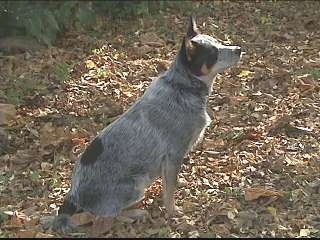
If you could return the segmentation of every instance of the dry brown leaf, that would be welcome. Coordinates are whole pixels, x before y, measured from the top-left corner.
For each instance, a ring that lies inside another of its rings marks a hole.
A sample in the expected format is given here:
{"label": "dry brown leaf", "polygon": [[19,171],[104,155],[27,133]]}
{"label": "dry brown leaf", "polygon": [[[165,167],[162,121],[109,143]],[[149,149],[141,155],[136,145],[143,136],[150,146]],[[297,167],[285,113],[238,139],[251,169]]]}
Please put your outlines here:
{"label": "dry brown leaf", "polygon": [[27,167],[27,165],[39,159],[39,156],[37,152],[36,152],[32,149],[27,149],[25,150],[18,150],[15,155],[10,156],[10,163],[12,164],[12,168],[15,169],[22,169],[26,167]]}
{"label": "dry brown leaf", "polygon": [[52,168],[52,164],[47,162],[41,162],[40,167],[41,165],[41,170],[46,171],[50,170]]}
{"label": "dry brown leaf", "polygon": [[218,138],[220,139],[213,139],[215,140],[209,139],[205,139],[202,144],[202,147],[205,149],[210,149],[215,150],[219,149],[224,148],[226,143],[225,142],[222,138]]}
{"label": "dry brown leaf", "polygon": [[90,231],[90,237],[98,237],[105,233],[106,233],[111,229],[113,225],[113,221],[114,221],[111,217],[109,218],[97,217],[94,221],[92,227],[91,226],[89,233]]}
{"label": "dry brown leaf", "polygon": [[50,238],[54,237],[54,235],[40,232],[36,233],[35,239],[36,238]]}
{"label": "dry brown leaf", "polygon": [[249,188],[245,189],[245,200],[248,201],[252,201],[257,199],[261,197],[281,197],[282,195],[282,194],[276,191],[267,189],[260,187],[256,187],[252,188]]}
{"label": "dry brown leaf", "polygon": [[16,233],[16,237],[19,238],[33,238],[37,235],[37,231],[33,230],[20,230],[20,231]]}
{"label": "dry brown leaf", "polygon": [[158,34],[157,34],[153,32],[149,32],[144,34],[143,33],[140,37],[140,40],[142,45],[149,45],[153,47],[160,47],[165,45],[165,42],[160,38],[159,38]]}
{"label": "dry brown leaf", "polygon": [[71,216],[71,219],[72,223],[78,226],[79,226],[83,225],[88,224],[94,221],[95,217],[95,216],[87,212],[83,212],[81,213],[75,214]]}
{"label": "dry brown leaf", "polygon": [[309,229],[300,229],[299,237],[305,237],[309,236],[311,232],[310,231]]}
{"label": "dry brown leaf", "polygon": [[87,68],[89,69],[93,69],[97,68],[96,64],[91,60],[87,60],[85,63]]}
{"label": "dry brown leaf", "polygon": [[241,78],[246,77],[254,73],[248,70],[242,70],[240,74],[236,75]]}
{"label": "dry brown leaf", "polygon": [[52,125],[52,122],[47,122],[40,130],[40,143],[42,147],[47,147],[45,146],[52,145],[57,146],[62,142],[70,138],[70,134],[69,133],[65,131],[63,127],[56,127]]}
{"label": "dry brown leaf", "polygon": [[3,226],[3,229],[12,229],[23,228],[24,226],[23,219],[22,219],[19,217],[17,212],[14,212],[8,223],[8,224]]}
{"label": "dry brown leaf", "polygon": [[[32,215],[35,211],[36,213],[37,206],[33,205],[31,206],[26,208],[21,211],[27,216],[28,216]],[[32,203],[34,202],[30,203],[30,205],[35,203]],[[31,220],[35,220],[37,219],[33,219]]]}
{"label": "dry brown leaf", "polygon": [[219,235],[226,236],[230,234],[230,226],[229,226],[226,224],[214,224],[210,226],[210,229],[215,232],[219,234]]}
{"label": "dry brown leaf", "polygon": [[124,216],[119,215],[121,216],[117,216],[117,220],[122,223],[129,223],[130,224],[134,222],[135,220],[131,218]]}
{"label": "dry brown leaf", "polygon": [[144,55],[153,51],[154,49],[155,48],[146,45],[142,45],[144,46],[134,48],[134,50],[135,54],[136,54],[140,57],[144,56]]}
{"label": "dry brown leaf", "polygon": [[233,96],[229,97],[229,99],[231,104],[236,105],[242,102],[248,101],[249,98],[246,96]]}
{"label": "dry brown leaf", "polygon": [[120,214],[125,217],[131,218],[132,219],[136,219],[145,217],[149,216],[149,212],[147,210],[141,209],[129,209],[125,211],[122,212],[124,213]]}
{"label": "dry brown leaf", "polygon": [[25,225],[27,228],[30,227],[35,227],[38,223],[39,225],[39,219],[38,218],[34,218],[34,219],[29,220],[31,221],[27,221],[26,220]]}
{"label": "dry brown leaf", "polygon": [[185,201],[184,202],[182,207],[183,209],[183,211],[187,213],[187,212],[191,212],[194,211],[195,206],[193,202],[187,200]]}
{"label": "dry brown leaf", "polygon": [[16,110],[14,105],[10,104],[4,104],[0,103],[0,125],[8,125],[9,121],[10,121],[16,118]]}
{"label": "dry brown leaf", "polygon": [[10,225],[18,226],[22,226],[23,224],[23,220],[20,218],[19,217],[17,212],[16,211],[10,220]]}

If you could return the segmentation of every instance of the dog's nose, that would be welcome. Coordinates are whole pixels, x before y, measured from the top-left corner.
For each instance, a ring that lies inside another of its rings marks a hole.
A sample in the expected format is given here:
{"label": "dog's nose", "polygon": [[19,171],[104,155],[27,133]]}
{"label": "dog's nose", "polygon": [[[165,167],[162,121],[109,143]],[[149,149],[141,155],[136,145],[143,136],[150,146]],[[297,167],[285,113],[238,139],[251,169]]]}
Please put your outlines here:
{"label": "dog's nose", "polygon": [[240,47],[236,47],[234,51],[235,51],[236,54],[240,56],[241,52],[241,48]]}

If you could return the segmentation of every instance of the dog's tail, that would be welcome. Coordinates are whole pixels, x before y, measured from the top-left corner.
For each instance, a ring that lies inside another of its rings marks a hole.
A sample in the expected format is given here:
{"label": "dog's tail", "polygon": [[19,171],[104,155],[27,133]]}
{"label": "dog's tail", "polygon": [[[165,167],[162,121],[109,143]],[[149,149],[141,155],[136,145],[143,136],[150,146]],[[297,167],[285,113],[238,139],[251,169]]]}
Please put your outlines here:
{"label": "dog's tail", "polygon": [[54,217],[50,224],[50,227],[53,231],[64,234],[74,231],[76,227],[71,221],[70,216],[77,212],[77,207],[72,201],[68,195],[67,196],[64,200],[63,204],[60,208],[58,212],[58,215]]}

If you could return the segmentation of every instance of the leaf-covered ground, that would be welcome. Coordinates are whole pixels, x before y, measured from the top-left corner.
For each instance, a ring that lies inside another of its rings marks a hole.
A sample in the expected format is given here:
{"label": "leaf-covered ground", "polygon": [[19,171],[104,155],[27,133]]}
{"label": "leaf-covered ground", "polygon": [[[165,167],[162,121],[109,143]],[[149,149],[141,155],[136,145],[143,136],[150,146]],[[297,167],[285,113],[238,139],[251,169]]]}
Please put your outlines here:
{"label": "leaf-covered ground", "polygon": [[[320,3],[316,1],[263,2],[233,2],[195,3],[194,7],[201,30],[226,42],[238,45],[246,52],[240,65],[229,70],[217,78],[209,104],[208,110],[213,121],[207,130],[203,142],[187,156],[179,177],[179,187],[174,196],[181,213],[168,220],[161,197],[161,181],[157,181],[147,190],[145,199],[139,207],[148,211],[147,215],[138,209],[133,215],[119,217],[112,228],[104,236],[117,237],[320,237],[320,96],[319,91],[320,69]],[[61,38],[56,47],[35,52],[18,54],[1,57],[0,103],[21,103],[16,109],[10,104],[0,104],[0,236],[23,237],[47,237],[60,235],[42,228],[41,222],[44,217],[55,213],[70,185],[70,176],[75,161],[93,137],[128,108],[144,91],[154,77],[168,68],[179,47],[186,28],[187,15],[168,8],[161,18],[157,17],[118,22],[106,21],[97,26],[97,32],[70,32]],[[92,218],[87,214],[77,215],[74,220],[81,224],[89,223],[72,236],[85,236],[85,232],[102,231],[89,225]],[[69,65],[73,71],[68,73]]]}

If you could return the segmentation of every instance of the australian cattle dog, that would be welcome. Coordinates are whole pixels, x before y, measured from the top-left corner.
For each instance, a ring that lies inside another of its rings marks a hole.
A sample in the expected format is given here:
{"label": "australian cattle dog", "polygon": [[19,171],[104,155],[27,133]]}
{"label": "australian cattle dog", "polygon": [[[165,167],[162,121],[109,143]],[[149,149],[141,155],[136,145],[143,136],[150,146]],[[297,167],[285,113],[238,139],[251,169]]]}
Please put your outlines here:
{"label": "australian cattle dog", "polygon": [[211,36],[199,33],[194,17],[190,17],[188,29],[178,53],[170,68],[152,82],[141,98],[130,107],[123,115],[100,132],[88,146],[75,165],[71,183],[71,187],[58,214],[53,221],[53,231],[68,232],[72,227],[70,216],[80,209],[90,212],[96,216],[112,218],[120,214],[123,210],[141,200],[144,196],[145,189],[158,177],[162,177],[164,204],[169,215],[175,212],[174,194],[177,184],[177,176],[180,170],[183,160],[186,155],[201,137],[211,120],[206,111],[207,103],[215,77],[229,67],[237,64],[240,60],[241,50],[239,46],[226,46]]}

